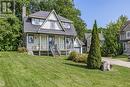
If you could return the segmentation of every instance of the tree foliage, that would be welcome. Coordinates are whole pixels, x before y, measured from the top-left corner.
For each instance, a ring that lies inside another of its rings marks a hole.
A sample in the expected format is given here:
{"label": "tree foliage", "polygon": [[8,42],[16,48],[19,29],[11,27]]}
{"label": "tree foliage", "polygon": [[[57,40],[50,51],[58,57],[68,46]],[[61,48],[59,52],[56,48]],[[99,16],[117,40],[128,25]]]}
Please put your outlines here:
{"label": "tree foliage", "polygon": [[0,18],[0,51],[5,51],[16,50],[18,46],[20,41],[19,42],[20,39],[20,34],[21,36],[20,31],[20,29],[21,27],[19,19],[13,15],[10,15],[6,18]]}
{"label": "tree foliage", "polygon": [[122,54],[122,45],[119,40],[119,35],[120,29],[124,24],[127,20],[127,17],[122,15],[121,15],[116,22],[111,22],[106,26],[108,27],[104,30],[104,34],[105,42],[102,49],[102,54],[105,56],[107,56],[111,54],[111,55],[115,56],[121,54]]}
{"label": "tree foliage", "polygon": [[96,21],[95,21],[92,32],[92,36],[90,49],[87,61],[87,67],[91,69],[99,69],[101,64],[101,54],[99,40],[98,28],[97,27]]}

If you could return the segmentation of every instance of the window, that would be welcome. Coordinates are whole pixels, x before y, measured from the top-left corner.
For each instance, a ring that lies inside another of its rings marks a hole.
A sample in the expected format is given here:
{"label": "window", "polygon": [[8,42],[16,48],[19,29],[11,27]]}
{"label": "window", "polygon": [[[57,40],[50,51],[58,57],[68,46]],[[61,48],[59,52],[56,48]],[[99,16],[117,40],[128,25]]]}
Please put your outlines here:
{"label": "window", "polygon": [[45,20],[41,19],[32,18],[32,24],[35,25],[42,25],[44,21]]}
{"label": "window", "polygon": [[64,28],[68,28],[69,30],[70,26],[70,23],[63,23]]}
{"label": "window", "polygon": [[55,22],[51,21],[50,22],[50,27],[51,29],[55,29]]}
{"label": "window", "polygon": [[130,31],[127,31],[126,34],[126,38],[129,39],[130,39]]}
{"label": "window", "polygon": [[34,21],[36,25],[39,25],[39,19],[35,19],[35,21]]}
{"label": "window", "polygon": [[34,43],[34,36],[32,35],[28,35],[28,43]]}

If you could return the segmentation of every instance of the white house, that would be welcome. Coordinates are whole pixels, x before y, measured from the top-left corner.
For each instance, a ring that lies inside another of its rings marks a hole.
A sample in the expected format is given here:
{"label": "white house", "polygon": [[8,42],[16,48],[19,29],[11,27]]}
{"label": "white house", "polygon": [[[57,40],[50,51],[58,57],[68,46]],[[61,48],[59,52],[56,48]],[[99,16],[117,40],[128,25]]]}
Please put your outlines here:
{"label": "white house", "polygon": [[23,12],[24,28],[24,34],[25,40],[24,40],[26,48],[27,48],[28,52],[33,53],[35,55],[61,55],[59,54],[67,55],[70,51],[74,50],[74,42],[77,34],[74,27],[73,22],[57,14],[54,10],[50,12],[45,11],[41,11],[31,14],[28,16],[24,15],[26,14],[26,12],[25,8],[23,8]]}

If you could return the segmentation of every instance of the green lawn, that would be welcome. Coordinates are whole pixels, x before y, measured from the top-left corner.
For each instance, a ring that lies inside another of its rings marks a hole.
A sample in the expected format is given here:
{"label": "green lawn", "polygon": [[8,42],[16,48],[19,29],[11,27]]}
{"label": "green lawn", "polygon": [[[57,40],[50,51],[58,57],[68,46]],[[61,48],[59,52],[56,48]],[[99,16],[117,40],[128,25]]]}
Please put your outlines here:
{"label": "green lawn", "polygon": [[99,70],[94,70],[86,69],[86,64],[80,64],[69,61],[62,57],[63,58],[44,57],[33,56],[29,56],[25,54],[21,54],[16,52],[0,52],[0,87],[130,87],[130,69],[122,67],[116,66],[113,67],[112,71],[108,72],[103,72]]}
{"label": "green lawn", "polygon": [[128,58],[128,56],[126,55],[119,55],[114,57],[113,58],[113,59],[117,59],[125,61],[129,61]]}

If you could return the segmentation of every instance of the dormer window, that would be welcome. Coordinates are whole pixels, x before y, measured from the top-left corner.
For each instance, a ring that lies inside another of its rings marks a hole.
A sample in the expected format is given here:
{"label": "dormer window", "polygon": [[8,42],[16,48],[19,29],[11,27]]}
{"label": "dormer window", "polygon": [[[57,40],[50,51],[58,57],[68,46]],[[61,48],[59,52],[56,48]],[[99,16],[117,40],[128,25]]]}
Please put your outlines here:
{"label": "dormer window", "polygon": [[32,24],[35,25],[42,25],[44,21],[43,19],[32,18]]}
{"label": "dormer window", "polygon": [[70,29],[71,27],[70,28],[70,23],[62,23],[64,28],[66,28]]}
{"label": "dormer window", "polygon": [[127,31],[126,34],[126,38],[129,39],[130,39],[130,31]]}

